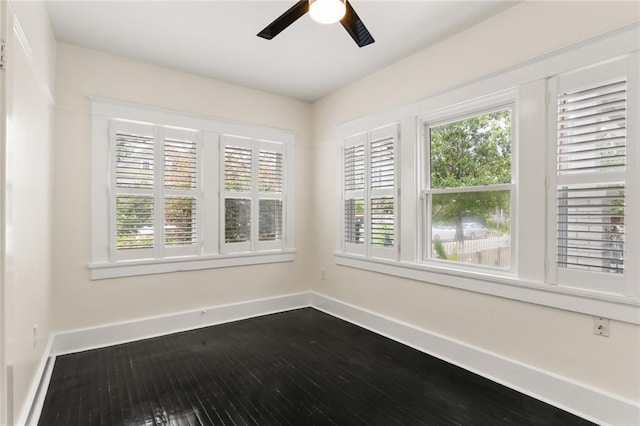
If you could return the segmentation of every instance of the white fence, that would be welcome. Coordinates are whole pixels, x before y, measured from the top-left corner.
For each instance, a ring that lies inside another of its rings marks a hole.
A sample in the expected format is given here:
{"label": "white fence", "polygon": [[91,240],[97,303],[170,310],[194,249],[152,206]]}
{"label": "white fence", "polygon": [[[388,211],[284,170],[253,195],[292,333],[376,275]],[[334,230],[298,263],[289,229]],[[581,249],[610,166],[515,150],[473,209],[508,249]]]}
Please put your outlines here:
{"label": "white fence", "polygon": [[511,245],[510,236],[500,235],[502,236],[489,236],[486,238],[467,240],[460,242],[456,241],[444,242],[442,244],[448,259],[467,263],[505,268],[509,268],[511,263]]}

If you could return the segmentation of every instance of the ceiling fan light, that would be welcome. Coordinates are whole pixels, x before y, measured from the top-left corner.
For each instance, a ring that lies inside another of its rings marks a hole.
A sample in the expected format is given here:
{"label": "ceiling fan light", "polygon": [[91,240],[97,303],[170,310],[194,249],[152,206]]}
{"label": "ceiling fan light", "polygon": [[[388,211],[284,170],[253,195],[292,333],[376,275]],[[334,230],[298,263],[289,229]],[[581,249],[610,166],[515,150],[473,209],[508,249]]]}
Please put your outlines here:
{"label": "ceiling fan light", "polygon": [[310,6],[309,11],[313,20],[319,23],[326,24],[331,24],[340,21],[344,16],[346,11],[345,0],[310,0]]}

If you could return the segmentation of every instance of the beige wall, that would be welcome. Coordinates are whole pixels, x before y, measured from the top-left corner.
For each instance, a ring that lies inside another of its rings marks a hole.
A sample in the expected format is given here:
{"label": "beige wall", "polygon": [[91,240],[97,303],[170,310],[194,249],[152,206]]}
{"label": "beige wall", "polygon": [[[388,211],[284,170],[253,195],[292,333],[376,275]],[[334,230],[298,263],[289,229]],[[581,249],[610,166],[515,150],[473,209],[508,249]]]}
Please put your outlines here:
{"label": "beige wall", "polygon": [[[5,212],[3,227],[5,231],[2,284],[4,288],[3,312],[6,323],[6,361],[12,374],[6,386],[10,401],[0,417],[0,423],[8,422],[12,418],[20,425],[27,413],[30,393],[42,362],[46,356],[47,344],[52,334],[51,280],[52,188],[51,184],[54,104],[52,83],[54,79],[55,44],[44,3],[12,3],[8,4],[8,23],[7,46],[10,53],[5,74],[7,91],[7,128],[5,152],[5,173],[3,181]],[[34,339],[34,327],[37,323],[37,339]]]}
{"label": "beige wall", "polygon": [[[310,287],[307,272],[311,263],[308,218],[310,205],[307,188],[310,184],[310,106],[305,103],[213,80],[150,65],[71,45],[59,43],[57,60],[57,100],[54,190],[54,258],[53,275],[55,284],[54,307],[56,332],[113,323],[305,291]],[[91,261],[91,208],[90,173],[91,125],[89,95],[199,114],[228,121],[249,123],[290,130],[296,134],[295,183],[296,247],[298,251],[295,262],[281,263],[244,267],[236,267],[91,281],[88,266]]]}
{"label": "beige wall", "polygon": [[[593,335],[590,316],[364,271],[335,265],[332,255],[336,247],[337,215],[316,215],[311,219],[316,225],[316,271],[326,267],[327,280],[321,281],[319,272],[313,274],[313,290],[334,298],[486,350],[635,401],[640,401],[640,326],[615,321],[611,323],[611,337],[604,338]],[[313,107],[314,173],[313,188],[315,211],[338,211],[336,150],[333,132],[336,125],[367,114],[404,105],[508,67],[640,20],[639,5],[635,2],[616,3],[612,2],[528,2],[516,6],[467,30],[359,81],[317,102]]]}

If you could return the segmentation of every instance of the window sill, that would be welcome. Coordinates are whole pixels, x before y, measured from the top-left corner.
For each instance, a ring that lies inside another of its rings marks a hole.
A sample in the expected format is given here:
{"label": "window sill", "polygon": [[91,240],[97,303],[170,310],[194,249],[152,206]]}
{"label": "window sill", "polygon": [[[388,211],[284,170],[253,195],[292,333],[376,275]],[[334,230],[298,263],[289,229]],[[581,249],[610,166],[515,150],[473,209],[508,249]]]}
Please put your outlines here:
{"label": "window sill", "polygon": [[97,263],[89,265],[92,280],[153,274],[185,271],[228,267],[253,265],[282,262],[287,262],[295,260],[295,249],[263,252],[226,254],[203,256],[190,256],[159,259],[152,259]]}
{"label": "window sill", "polygon": [[640,325],[640,303],[638,299],[611,294],[584,290],[520,279],[508,273],[502,274],[480,271],[456,270],[439,266],[369,258],[361,256],[341,253],[335,253],[334,258],[337,265],[345,266],[398,277],[506,298],[590,315],[599,316]]}

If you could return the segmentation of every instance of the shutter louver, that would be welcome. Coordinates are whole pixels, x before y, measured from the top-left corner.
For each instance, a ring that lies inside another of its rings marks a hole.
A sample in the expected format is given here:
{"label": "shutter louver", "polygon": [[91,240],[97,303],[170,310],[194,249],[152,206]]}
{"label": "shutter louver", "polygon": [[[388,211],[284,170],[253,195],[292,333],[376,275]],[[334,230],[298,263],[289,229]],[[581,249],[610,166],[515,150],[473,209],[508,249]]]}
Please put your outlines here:
{"label": "shutter louver", "polygon": [[166,139],[164,153],[165,169],[164,174],[165,188],[170,189],[195,189],[197,181],[197,156],[196,143],[192,141],[186,141]]}
{"label": "shutter louver", "polygon": [[392,188],[394,185],[394,177],[395,173],[394,166],[394,138],[382,139],[384,140],[374,141],[371,144],[371,189],[382,188]]}
{"label": "shutter louver", "polygon": [[371,244],[378,246],[393,246],[394,242],[394,197],[383,197],[381,198],[371,198]]}
{"label": "shutter louver", "polygon": [[195,244],[197,240],[196,213],[196,201],[195,197],[187,197],[169,196],[165,198],[165,244],[168,246],[186,246]]}
{"label": "shutter louver", "polygon": [[364,160],[364,145],[353,145],[355,146],[346,147],[344,156],[345,184],[345,190],[348,191],[364,190],[364,177],[365,173]]}
{"label": "shutter louver", "polygon": [[259,153],[259,191],[264,192],[283,192],[283,157],[281,153],[261,150]]}
{"label": "shutter louver", "polygon": [[626,100],[627,96],[626,81],[621,79],[613,82],[558,95],[557,194],[557,266],[562,268],[623,274],[624,269],[624,233],[625,187],[623,174],[626,166]]}
{"label": "shutter louver", "polygon": [[560,95],[558,101],[558,175],[583,173],[606,172],[619,172],[625,170],[626,140],[626,81],[618,81],[613,83]]}
{"label": "shutter louver", "polygon": [[273,241],[282,239],[282,212],[283,204],[281,200],[265,199],[261,199],[259,202],[259,241]]}
{"label": "shutter louver", "polygon": [[251,172],[252,168],[252,153],[251,149],[228,146],[226,146],[224,153],[225,175],[225,190],[251,192],[252,182]]}
{"label": "shutter louver", "polygon": [[153,188],[154,174],[154,146],[152,137],[132,134],[116,133],[116,186],[119,188]]}
{"label": "shutter louver", "polygon": [[225,243],[237,243],[250,241],[251,235],[251,199],[226,198],[225,201]]}
{"label": "shutter louver", "polygon": [[154,201],[152,196],[124,195],[120,195],[116,197],[116,249],[120,250],[127,249],[137,249],[152,248],[154,239],[153,219],[154,215]]}
{"label": "shutter louver", "polygon": [[558,189],[558,249],[558,266],[566,268],[618,273],[622,273],[624,268],[624,185],[603,186],[571,185],[566,185]]}
{"label": "shutter louver", "polygon": [[345,230],[345,242],[355,244],[360,244],[364,243],[364,198],[351,198],[345,200],[345,224],[344,222]]}

